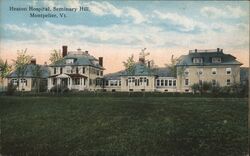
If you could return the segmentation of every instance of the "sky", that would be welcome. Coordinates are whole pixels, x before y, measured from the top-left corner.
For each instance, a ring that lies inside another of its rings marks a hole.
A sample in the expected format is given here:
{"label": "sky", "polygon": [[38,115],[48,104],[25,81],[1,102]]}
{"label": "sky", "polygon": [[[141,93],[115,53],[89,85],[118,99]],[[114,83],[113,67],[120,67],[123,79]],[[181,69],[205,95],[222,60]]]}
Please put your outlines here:
{"label": "sky", "polygon": [[[249,2],[245,1],[102,1],[60,0],[1,0],[0,5],[0,54],[1,58],[6,59],[11,63],[16,57],[17,51],[27,49],[27,53],[37,59],[40,64],[49,63],[49,56],[53,49],[60,50],[63,45],[67,45],[69,51],[74,51],[80,47],[83,51],[88,50],[90,54],[96,57],[104,57],[104,66],[106,69],[105,73],[110,73],[124,69],[122,62],[133,54],[137,62],[140,51],[144,48],[147,48],[146,52],[151,53],[146,59],[153,60],[157,66],[162,67],[169,63],[172,55],[176,57],[187,54],[189,50],[196,49],[211,49],[222,48],[224,52],[236,56],[239,61],[243,63],[243,66],[249,66]],[[90,11],[78,11],[74,12],[66,11],[10,11],[10,7],[21,8],[28,8],[29,6],[35,8],[52,7],[61,8],[71,8],[88,7]],[[29,14],[34,12],[36,14],[56,14],[59,18],[33,18]],[[62,18],[58,15],[63,12],[67,17]]]}

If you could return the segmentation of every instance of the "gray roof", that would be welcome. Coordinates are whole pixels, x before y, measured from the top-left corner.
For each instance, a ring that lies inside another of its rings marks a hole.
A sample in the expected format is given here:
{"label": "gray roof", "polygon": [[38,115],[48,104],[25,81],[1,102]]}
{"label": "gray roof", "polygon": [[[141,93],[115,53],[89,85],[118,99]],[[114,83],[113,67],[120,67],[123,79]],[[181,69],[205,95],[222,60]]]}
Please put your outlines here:
{"label": "gray roof", "polygon": [[[195,66],[200,65],[204,66],[219,65],[241,65],[243,64],[238,61],[237,61],[235,57],[229,54],[224,54],[224,53],[220,51],[220,52],[215,51],[213,52],[194,52],[190,53],[187,55],[183,55],[177,59],[179,60],[178,61],[177,66]],[[193,63],[193,58],[198,58],[196,57],[203,58],[203,63],[197,64],[198,63]],[[214,57],[220,57],[221,59],[221,63],[212,63],[212,58]]]}
{"label": "gray roof", "polygon": [[98,59],[97,59],[93,56],[89,54],[84,53],[80,54],[72,54],[75,52],[69,52],[69,54],[64,57],[60,60],[59,60],[53,64],[50,64],[50,66],[65,66],[66,64],[66,60],[69,59],[74,59],[74,63],[70,65],[75,65],[80,66],[78,65],[87,66],[92,66],[97,68],[104,69],[103,67],[99,65],[99,63],[93,63],[97,61],[98,62]]}
{"label": "gray roof", "polygon": [[[121,76],[151,76],[168,77],[174,77],[174,74],[172,74],[170,69],[168,67],[156,68],[152,70],[149,73],[148,70],[149,70],[148,67],[145,67],[146,65],[143,67],[142,67],[143,65],[136,64],[135,73],[136,74],[126,74],[128,73],[124,70],[113,73],[108,74],[104,75],[104,79],[109,80],[120,80]],[[142,71],[145,70],[147,71]]]}
{"label": "gray roof", "polygon": [[124,76],[153,76],[155,75],[154,70],[150,69],[146,64],[139,62],[137,63],[136,63],[134,67],[134,71],[131,73],[129,73],[129,72],[125,70],[121,75]]}
{"label": "gray roof", "polygon": [[157,76],[162,77],[175,77],[174,73],[172,73],[169,67],[163,67],[161,68],[156,68],[155,72]]}
{"label": "gray roof", "polygon": [[[28,64],[26,68],[25,73],[23,77],[26,78],[34,78],[35,76],[33,74],[34,69],[35,71],[36,66],[37,66],[39,65],[29,64]],[[41,78],[47,78],[49,75],[49,71],[47,66],[45,66],[41,65],[41,70],[42,70],[41,74]],[[10,73],[7,77],[10,78],[16,78],[18,77],[17,72],[15,69],[14,71]]]}

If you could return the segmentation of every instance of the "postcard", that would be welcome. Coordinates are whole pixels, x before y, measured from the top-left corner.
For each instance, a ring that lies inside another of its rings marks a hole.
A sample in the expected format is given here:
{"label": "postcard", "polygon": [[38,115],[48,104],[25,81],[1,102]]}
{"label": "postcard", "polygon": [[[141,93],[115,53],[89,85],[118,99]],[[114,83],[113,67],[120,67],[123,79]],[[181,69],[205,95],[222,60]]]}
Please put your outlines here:
{"label": "postcard", "polygon": [[1,119],[0,124],[1,142],[0,155],[156,155],[240,155],[245,156],[249,155],[248,133],[249,123],[249,59],[249,1],[243,1],[112,1],[56,0],[1,0],[0,5],[0,93]]}

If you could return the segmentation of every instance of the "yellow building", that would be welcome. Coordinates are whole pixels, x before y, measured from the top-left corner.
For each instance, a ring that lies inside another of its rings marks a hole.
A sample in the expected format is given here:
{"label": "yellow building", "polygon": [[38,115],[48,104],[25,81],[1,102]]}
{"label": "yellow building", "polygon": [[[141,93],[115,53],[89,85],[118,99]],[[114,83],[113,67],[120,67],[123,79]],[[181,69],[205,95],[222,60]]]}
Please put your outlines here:
{"label": "yellow building", "polygon": [[222,49],[216,48],[218,49],[200,50],[190,50],[188,55],[183,55],[178,59],[177,68],[177,91],[182,92],[191,92],[191,86],[196,83],[202,84],[204,82],[211,82],[212,85],[229,86],[234,83],[240,83],[240,66],[243,64],[237,61],[235,57],[229,54],[224,54]]}

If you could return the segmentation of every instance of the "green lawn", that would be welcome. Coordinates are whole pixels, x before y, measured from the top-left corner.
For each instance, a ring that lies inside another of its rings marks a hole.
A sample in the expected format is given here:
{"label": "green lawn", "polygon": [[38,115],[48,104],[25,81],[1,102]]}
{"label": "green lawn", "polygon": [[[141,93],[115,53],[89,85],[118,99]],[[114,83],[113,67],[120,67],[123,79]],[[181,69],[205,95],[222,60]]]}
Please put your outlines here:
{"label": "green lawn", "polygon": [[170,155],[178,156],[182,155],[203,156],[232,155],[239,156],[244,155],[247,151],[247,114],[248,108],[247,103],[247,99],[225,98],[201,98],[179,97],[4,97],[0,97],[1,137],[1,143],[0,150],[2,155],[79,155],[104,155],[108,156],[113,155],[136,155],[141,156],[150,155]]}

